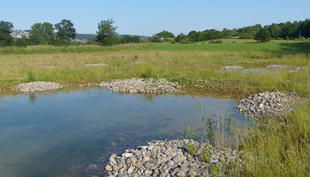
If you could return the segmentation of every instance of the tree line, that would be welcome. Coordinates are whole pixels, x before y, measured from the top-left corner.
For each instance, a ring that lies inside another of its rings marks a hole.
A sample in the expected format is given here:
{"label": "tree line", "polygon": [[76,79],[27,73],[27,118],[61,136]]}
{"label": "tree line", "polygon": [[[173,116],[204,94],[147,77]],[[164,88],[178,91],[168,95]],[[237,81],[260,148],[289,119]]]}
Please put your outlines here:
{"label": "tree line", "polygon": [[[240,28],[228,29],[225,28],[221,31],[210,29],[202,31],[191,31],[187,34],[181,33],[176,36],[172,33],[164,30],[148,38],[148,42],[158,43],[168,41],[172,43],[190,43],[218,39],[238,38],[239,39],[256,39],[257,41],[264,42],[274,39],[281,39],[292,40],[298,38],[300,41],[310,37],[310,19],[305,19],[307,20],[296,22],[298,21],[275,24],[267,25],[263,27],[259,24]],[[29,39],[24,36],[22,38],[14,39],[10,34],[15,26],[10,22],[4,21],[0,21],[0,47],[7,46],[47,45],[63,46],[70,45],[75,38],[76,32],[74,25],[70,20],[64,19],[62,21],[54,25],[48,22],[40,23],[36,23],[31,26],[31,30],[29,30]],[[116,31],[117,27],[113,24],[116,22],[111,19],[107,20],[102,20],[98,25],[97,36],[89,38],[86,44],[98,44],[104,46],[110,46],[115,44],[128,43],[137,43],[144,42],[137,36],[124,35],[121,39]]]}

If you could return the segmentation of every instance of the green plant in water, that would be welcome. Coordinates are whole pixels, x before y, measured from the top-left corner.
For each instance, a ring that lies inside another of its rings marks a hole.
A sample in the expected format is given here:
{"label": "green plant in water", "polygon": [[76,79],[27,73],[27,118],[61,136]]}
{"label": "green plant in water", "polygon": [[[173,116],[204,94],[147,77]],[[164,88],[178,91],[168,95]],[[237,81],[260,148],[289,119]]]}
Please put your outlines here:
{"label": "green plant in water", "polygon": [[185,139],[189,139],[190,140],[194,137],[196,128],[195,124],[192,125],[189,120],[187,125],[186,121],[184,121],[184,133]]}
{"label": "green plant in water", "polygon": [[204,118],[205,119],[203,115],[202,114],[202,102],[200,99],[200,108],[201,122],[201,145],[203,142],[204,138],[204,134],[205,126],[207,122],[204,122]]}
{"label": "green plant in water", "polygon": [[27,74],[28,77],[27,78],[29,82],[34,82],[36,80],[35,76],[32,71],[29,71]]}
{"label": "green plant in water", "polygon": [[195,147],[193,143],[189,145],[189,154],[192,155],[195,153]]}

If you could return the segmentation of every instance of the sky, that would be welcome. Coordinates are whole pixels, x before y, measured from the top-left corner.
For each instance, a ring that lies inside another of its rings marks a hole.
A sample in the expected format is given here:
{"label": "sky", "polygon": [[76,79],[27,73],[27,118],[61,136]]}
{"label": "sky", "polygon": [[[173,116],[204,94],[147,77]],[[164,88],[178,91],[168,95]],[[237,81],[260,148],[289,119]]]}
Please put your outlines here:
{"label": "sky", "polygon": [[98,23],[103,20],[111,19],[115,20],[114,26],[117,26],[116,32],[120,34],[138,35],[151,36],[164,30],[171,32],[175,35],[182,33],[187,34],[193,30],[197,31],[212,28],[218,30],[226,29],[240,28],[257,24],[266,25],[290,21],[302,21],[310,17],[310,0],[234,0],[220,0],[216,1],[204,0],[86,0],[55,0],[51,1],[43,0],[7,0],[1,2],[0,20],[8,21],[14,24],[14,29],[23,30],[30,29],[33,24],[47,22],[54,24],[58,23],[63,19],[71,20],[77,33],[87,33],[95,34],[98,29]]}

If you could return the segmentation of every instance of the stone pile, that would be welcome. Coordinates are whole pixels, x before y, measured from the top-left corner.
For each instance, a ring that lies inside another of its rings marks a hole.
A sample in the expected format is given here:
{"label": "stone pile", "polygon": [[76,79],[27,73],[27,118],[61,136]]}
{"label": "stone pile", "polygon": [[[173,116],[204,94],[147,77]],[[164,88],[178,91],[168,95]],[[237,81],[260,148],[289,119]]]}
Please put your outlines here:
{"label": "stone pile", "polygon": [[86,67],[90,67],[103,66],[109,66],[109,64],[99,63],[97,64],[85,64]]}
{"label": "stone pile", "polygon": [[273,65],[264,66],[267,68],[287,68],[291,69],[294,68],[290,65],[283,65],[271,64]]}
{"label": "stone pile", "polygon": [[264,117],[270,116],[283,117],[288,113],[293,111],[293,107],[295,102],[297,98],[294,94],[290,93],[272,92],[265,92],[263,93],[257,93],[259,94],[252,95],[247,98],[240,100],[240,104],[237,107],[238,111],[241,112],[245,112],[250,114],[250,116],[255,118]]}
{"label": "stone pile", "polygon": [[234,69],[232,70],[237,69],[243,69],[243,67],[241,66],[226,66],[221,68],[225,70]]}
{"label": "stone pile", "polygon": [[55,82],[51,82],[37,81],[38,82],[33,82],[18,84],[17,87],[16,91],[24,93],[28,93],[41,92],[54,90],[59,89],[64,87],[60,84]]}
{"label": "stone pile", "polygon": [[[236,151],[229,149],[218,150],[210,145],[208,146],[205,144],[201,145],[200,143],[194,141],[182,140],[160,141],[155,140],[146,144],[148,146],[139,146],[135,149],[127,150],[120,156],[112,154],[109,159],[109,163],[105,166],[105,170],[109,173],[109,177],[124,177],[153,176],[167,177],[174,176],[215,176],[215,174],[222,176],[226,171],[233,175],[235,170],[243,170],[244,166],[243,155],[243,151],[236,152]],[[191,156],[189,153],[189,144],[193,144],[195,148],[195,152]],[[203,153],[207,154],[204,159]]]}
{"label": "stone pile", "polygon": [[139,94],[150,93],[158,93],[175,92],[179,92],[178,88],[180,87],[178,83],[169,82],[165,79],[160,79],[156,80],[152,78],[148,79],[134,78],[130,78],[132,79],[127,79],[121,80],[119,79],[111,81],[106,82],[102,82],[98,85],[102,87],[103,87],[113,92],[124,93],[135,93]]}

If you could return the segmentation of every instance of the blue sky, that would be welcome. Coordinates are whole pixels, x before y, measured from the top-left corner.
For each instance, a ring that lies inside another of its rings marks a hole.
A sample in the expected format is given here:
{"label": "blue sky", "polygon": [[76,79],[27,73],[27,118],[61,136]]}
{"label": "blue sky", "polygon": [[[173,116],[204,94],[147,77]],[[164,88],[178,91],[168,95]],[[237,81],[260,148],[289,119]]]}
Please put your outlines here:
{"label": "blue sky", "polygon": [[265,25],[289,21],[300,21],[310,17],[310,0],[259,0],[238,0],[234,1],[230,0],[211,1],[205,0],[86,0],[55,0],[51,1],[41,0],[8,0],[1,2],[0,20],[12,22],[15,28],[24,30],[29,29],[34,23],[47,22],[54,24],[59,22],[63,19],[69,19],[74,23],[77,33],[95,33],[98,29],[98,23],[102,20],[106,20],[112,18],[116,21],[115,26],[119,27],[115,30],[120,34],[143,35],[150,36],[164,30],[170,31],[176,35],[182,33],[188,34],[192,30],[208,29],[211,28],[219,30],[226,28],[231,29],[258,24]]}

